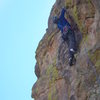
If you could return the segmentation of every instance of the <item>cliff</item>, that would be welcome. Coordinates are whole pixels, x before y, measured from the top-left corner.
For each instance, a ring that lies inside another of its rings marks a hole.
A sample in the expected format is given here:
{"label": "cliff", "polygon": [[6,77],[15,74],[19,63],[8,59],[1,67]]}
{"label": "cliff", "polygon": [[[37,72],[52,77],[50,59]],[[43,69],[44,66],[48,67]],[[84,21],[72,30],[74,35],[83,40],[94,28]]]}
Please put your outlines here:
{"label": "cliff", "polygon": [[[56,1],[52,8],[48,22],[48,28],[46,31],[46,33],[43,38],[40,42],[36,51],[36,58],[37,62],[35,68],[35,72],[38,79],[34,85],[33,84],[32,93],[32,97],[36,100],[100,100],[100,0],[56,0]],[[61,37],[61,33],[53,23],[51,18],[55,15],[59,15],[61,11],[61,8],[65,6],[68,8],[67,12],[69,12],[65,15],[67,19],[68,19],[72,26],[75,31],[75,35],[77,40],[77,48],[78,48],[76,56],[76,60],[77,60],[75,65],[71,67],[68,64],[68,48],[66,43],[62,43]]]}

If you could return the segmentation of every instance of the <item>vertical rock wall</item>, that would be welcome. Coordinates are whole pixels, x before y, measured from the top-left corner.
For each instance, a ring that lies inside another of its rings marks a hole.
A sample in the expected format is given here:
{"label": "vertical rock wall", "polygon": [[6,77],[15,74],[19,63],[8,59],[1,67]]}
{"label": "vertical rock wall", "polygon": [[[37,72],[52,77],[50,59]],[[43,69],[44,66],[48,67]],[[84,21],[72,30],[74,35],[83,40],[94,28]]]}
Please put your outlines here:
{"label": "vertical rock wall", "polygon": [[[48,28],[46,33],[43,38],[40,42],[38,47],[36,51],[36,58],[37,62],[35,68],[35,72],[38,78],[32,89],[32,97],[36,100],[100,100],[100,0],[56,0],[56,2],[52,8],[48,22]],[[68,19],[72,26],[75,31],[75,33],[77,41],[77,48],[78,48],[76,56],[77,61],[75,65],[71,67],[68,64],[68,48],[66,43],[62,43],[61,37],[61,33],[53,23],[51,18],[55,15],[59,15],[62,7],[64,7],[65,6],[68,8],[66,16],[67,20]]]}

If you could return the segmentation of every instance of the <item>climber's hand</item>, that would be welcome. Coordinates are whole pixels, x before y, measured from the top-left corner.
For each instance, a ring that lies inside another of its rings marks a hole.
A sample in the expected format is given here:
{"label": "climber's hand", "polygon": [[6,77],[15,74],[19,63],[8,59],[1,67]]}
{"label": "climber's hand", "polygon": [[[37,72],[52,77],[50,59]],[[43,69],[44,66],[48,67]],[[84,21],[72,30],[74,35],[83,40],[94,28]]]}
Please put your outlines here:
{"label": "climber's hand", "polygon": [[64,9],[66,11],[67,10],[65,6],[61,9]]}
{"label": "climber's hand", "polygon": [[66,7],[61,8],[65,10],[66,14],[68,14],[68,10],[66,9],[69,9],[65,6]]}

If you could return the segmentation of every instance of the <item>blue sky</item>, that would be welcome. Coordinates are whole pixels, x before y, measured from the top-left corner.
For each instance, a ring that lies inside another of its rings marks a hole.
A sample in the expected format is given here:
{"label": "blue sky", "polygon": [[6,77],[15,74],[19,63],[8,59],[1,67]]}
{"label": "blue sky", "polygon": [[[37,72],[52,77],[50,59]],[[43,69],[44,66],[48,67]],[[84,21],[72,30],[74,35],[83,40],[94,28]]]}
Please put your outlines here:
{"label": "blue sky", "polygon": [[36,77],[34,73],[34,67],[36,62],[35,59],[35,51],[37,47],[39,42],[43,36],[47,27],[48,19],[51,9],[52,5],[54,4],[55,0],[10,0],[0,0],[0,100],[32,100],[31,97],[31,90],[32,86],[36,80]]}

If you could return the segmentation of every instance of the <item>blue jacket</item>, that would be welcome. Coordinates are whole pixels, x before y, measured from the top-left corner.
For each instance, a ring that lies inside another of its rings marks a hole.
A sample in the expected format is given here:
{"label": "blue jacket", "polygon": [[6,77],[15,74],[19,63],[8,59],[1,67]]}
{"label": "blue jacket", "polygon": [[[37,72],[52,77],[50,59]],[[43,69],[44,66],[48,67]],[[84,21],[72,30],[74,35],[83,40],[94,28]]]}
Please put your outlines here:
{"label": "blue jacket", "polygon": [[67,20],[66,18],[65,20],[64,14],[65,16],[65,11],[67,11],[63,8],[61,12],[61,14],[58,21],[57,25],[58,27],[61,31],[63,34],[63,30],[64,26],[67,26],[68,29],[72,28],[71,27],[71,26]]}

